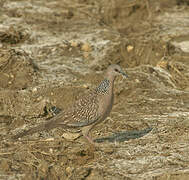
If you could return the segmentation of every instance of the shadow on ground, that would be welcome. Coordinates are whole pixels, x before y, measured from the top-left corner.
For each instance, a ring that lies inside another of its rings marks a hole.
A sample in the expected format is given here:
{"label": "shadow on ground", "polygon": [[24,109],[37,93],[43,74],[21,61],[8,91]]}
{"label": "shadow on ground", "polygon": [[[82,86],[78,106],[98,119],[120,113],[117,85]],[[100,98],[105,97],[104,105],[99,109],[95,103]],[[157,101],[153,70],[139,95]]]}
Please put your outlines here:
{"label": "shadow on ground", "polygon": [[153,128],[146,128],[146,129],[138,131],[137,130],[131,131],[129,131],[117,132],[110,136],[102,138],[95,139],[95,142],[100,143],[107,141],[110,142],[122,142],[127,141],[131,139],[136,139],[142,137],[150,132]]}

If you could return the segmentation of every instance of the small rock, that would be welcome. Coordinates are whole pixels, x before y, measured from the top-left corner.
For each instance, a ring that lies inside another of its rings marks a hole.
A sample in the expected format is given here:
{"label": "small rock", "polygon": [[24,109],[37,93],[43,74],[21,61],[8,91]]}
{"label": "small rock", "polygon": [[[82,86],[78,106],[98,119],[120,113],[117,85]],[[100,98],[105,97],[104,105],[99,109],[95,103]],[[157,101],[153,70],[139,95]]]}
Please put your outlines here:
{"label": "small rock", "polygon": [[78,138],[79,136],[80,138],[80,133],[75,133],[65,132],[67,133],[63,133],[62,136],[64,138],[68,140],[74,140]]}
{"label": "small rock", "polygon": [[35,86],[32,90],[32,92],[37,92],[37,88]]}
{"label": "small rock", "polygon": [[53,149],[51,148],[50,147],[49,151],[52,155],[53,152]]}
{"label": "small rock", "polygon": [[77,42],[71,41],[70,44],[72,47],[78,47],[79,45],[79,43]]}
{"label": "small rock", "polygon": [[52,138],[47,138],[46,141],[54,141],[56,139]]}
{"label": "small rock", "polygon": [[89,85],[85,84],[82,86],[87,89],[89,88]]}
{"label": "small rock", "polygon": [[130,45],[127,46],[127,51],[130,52],[134,49],[134,47]]}
{"label": "small rock", "polygon": [[84,44],[81,46],[81,50],[86,52],[90,52],[92,50],[91,46],[87,43],[85,44]]}
{"label": "small rock", "polygon": [[136,84],[137,83],[140,83],[140,80],[139,79],[135,79]]}

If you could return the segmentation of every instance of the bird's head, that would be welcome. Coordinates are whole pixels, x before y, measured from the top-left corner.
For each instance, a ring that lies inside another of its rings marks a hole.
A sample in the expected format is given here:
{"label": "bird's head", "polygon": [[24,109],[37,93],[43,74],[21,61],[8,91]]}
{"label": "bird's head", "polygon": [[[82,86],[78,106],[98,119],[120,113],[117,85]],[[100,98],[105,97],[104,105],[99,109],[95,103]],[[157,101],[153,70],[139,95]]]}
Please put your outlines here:
{"label": "bird's head", "polygon": [[124,77],[128,77],[128,75],[124,72],[123,71],[119,65],[115,64],[111,65],[107,68],[107,74],[108,76],[113,78],[113,79],[118,75],[123,75]]}

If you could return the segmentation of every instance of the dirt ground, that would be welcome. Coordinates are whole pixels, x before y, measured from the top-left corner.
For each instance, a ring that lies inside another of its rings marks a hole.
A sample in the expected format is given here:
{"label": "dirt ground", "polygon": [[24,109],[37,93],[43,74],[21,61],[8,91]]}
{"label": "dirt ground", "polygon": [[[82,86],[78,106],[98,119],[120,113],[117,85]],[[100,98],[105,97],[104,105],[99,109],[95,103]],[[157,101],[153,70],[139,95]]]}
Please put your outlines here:
{"label": "dirt ground", "polygon": [[[37,179],[102,180],[141,180],[145,179],[152,180],[189,180],[189,174],[189,0],[93,0],[0,0],[0,7],[0,154],[0,179]],[[110,116],[102,123],[98,125],[92,130],[91,135],[99,145],[95,147],[91,145],[82,136],[74,140],[74,135],[66,134],[63,129],[58,128],[23,137],[16,141],[11,140],[11,136],[30,128],[49,119],[70,105],[80,94],[95,87],[103,78],[103,73],[109,64],[119,64],[130,77],[126,79],[119,76],[115,82],[115,102]]]}

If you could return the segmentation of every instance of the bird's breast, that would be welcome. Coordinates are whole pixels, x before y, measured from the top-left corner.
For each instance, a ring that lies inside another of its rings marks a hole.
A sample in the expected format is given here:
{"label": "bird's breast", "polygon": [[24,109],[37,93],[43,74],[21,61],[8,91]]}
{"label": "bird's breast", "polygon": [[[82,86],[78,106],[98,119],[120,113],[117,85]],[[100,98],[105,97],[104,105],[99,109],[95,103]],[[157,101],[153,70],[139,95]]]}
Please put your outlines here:
{"label": "bird's breast", "polygon": [[113,93],[109,93],[104,96],[100,97],[99,98],[99,111],[100,117],[101,115],[100,121],[103,121],[110,113],[112,109],[114,98],[114,97]]}

